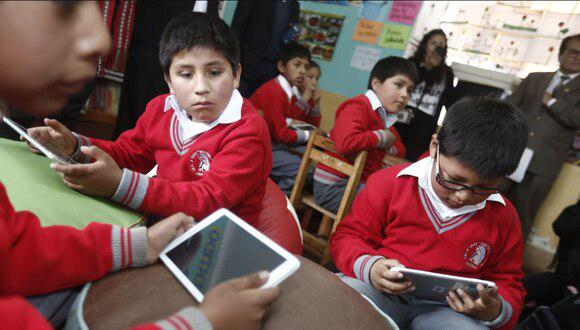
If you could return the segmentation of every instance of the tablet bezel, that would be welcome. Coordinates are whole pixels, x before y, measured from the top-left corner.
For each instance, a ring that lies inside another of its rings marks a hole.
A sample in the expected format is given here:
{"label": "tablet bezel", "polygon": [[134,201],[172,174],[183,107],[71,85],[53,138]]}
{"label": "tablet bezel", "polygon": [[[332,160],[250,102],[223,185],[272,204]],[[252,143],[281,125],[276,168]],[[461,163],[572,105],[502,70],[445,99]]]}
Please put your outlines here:
{"label": "tablet bezel", "polygon": [[69,155],[68,159],[63,159],[51,151],[41,143],[34,138],[33,136],[29,135],[25,128],[20,125],[7,117],[3,117],[3,121],[30,143],[30,144],[49,158],[62,164],[68,165],[73,164],[78,164]]}
{"label": "tablet bezel", "polygon": [[[406,277],[413,282],[413,276],[416,276],[424,278],[432,279],[431,288],[435,286],[445,287],[450,290],[454,289],[449,287],[448,283],[439,281],[439,280],[452,281],[461,283],[467,286],[481,284],[488,290],[489,290],[497,286],[494,282],[479,279],[456,276],[420,270],[403,267],[396,266],[389,269],[395,271],[399,271]],[[443,299],[448,293],[442,293]],[[413,291],[409,294],[413,295]]]}
{"label": "tablet bezel", "polygon": [[260,288],[266,288],[275,286],[294,273],[300,266],[300,261],[294,256],[283,248],[227,209],[222,208],[216,211],[207,217],[170,243],[160,254],[160,258],[162,261],[187,290],[192,294],[197,301],[201,303],[204,297],[202,293],[173,262],[166,254],[180,244],[218,220],[223,216],[225,216],[234,222],[251,235],[280,255],[285,261],[271,271],[268,281]]}

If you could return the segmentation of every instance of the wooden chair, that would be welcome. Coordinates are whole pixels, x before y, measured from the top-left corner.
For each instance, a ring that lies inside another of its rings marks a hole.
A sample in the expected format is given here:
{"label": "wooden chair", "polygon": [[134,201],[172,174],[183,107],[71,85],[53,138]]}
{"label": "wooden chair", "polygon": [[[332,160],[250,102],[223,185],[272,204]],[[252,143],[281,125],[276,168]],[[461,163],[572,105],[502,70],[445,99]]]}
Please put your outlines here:
{"label": "wooden chair", "polygon": [[[367,151],[360,152],[356,157],[352,165],[344,161],[325,153],[327,151],[338,153],[333,147],[333,142],[317,133],[315,133],[310,136],[294,186],[291,194],[290,201],[296,210],[300,209],[304,205],[304,213],[301,221],[304,243],[304,250],[316,257],[321,258],[321,264],[328,262],[330,258],[328,239],[342,218],[347,214],[354,199],[367,156]],[[308,170],[313,163],[321,163],[334,169],[348,176],[349,177],[345,191],[337,213],[335,214],[325,209],[316,203],[312,195],[303,195],[303,189],[308,174]],[[316,234],[309,233],[306,230],[314,209],[323,215],[321,224]]]}

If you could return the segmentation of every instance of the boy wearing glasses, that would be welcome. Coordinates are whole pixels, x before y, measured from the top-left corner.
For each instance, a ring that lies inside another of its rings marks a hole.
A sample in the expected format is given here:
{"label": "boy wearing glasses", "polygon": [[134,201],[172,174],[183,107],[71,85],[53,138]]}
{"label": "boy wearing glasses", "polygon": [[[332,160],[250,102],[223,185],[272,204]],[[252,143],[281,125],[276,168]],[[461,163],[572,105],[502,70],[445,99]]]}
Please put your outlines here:
{"label": "boy wearing glasses", "polygon": [[[503,101],[467,99],[457,103],[449,110],[442,128],[438,134],[433,136],[430,146],[430,156],[415,163],[381,170],[370,176],[365,187],[356,198],[350,212],[338,226],[331,240],[331,252],[334,261],[343,274],[342,280],[368,298],[380,309],[394,320],[400,328],[421,329],[445,329],[449,328],[480,329],[503,327],[511,328],[517,321],[525,292],[521,283],[522,274],[521,265],[523,241],[518,216],[513,206],[499,194],[499,187],[507,176],[515,170],[526,145],[527,128],[523,114],[515,107]],[[448,293],[447,303],[421,300],[413,296],[414,285],[400,273],[389,269],[401,265],[415,269],[493,281],[498,287],[489,292],[478,286],[479,297],[470,297],[464,290],[458,289]]]}

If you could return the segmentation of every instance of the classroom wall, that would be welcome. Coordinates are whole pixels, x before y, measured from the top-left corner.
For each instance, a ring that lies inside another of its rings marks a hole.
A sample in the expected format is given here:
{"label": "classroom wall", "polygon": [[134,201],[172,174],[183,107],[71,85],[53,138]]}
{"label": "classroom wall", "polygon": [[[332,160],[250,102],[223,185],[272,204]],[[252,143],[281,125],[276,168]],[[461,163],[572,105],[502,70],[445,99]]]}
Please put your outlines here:
{"label": "classroom wall", "polygon": [[[351,66],[351,60],[357,46],[363,46],[380,52],[379,58],[390,56],[402,56],[405,49],[396,49],[381,47],[377,43],[373,44],[353,41],[353,36],[358,21],[362,18],[361,13],[363,9],[358,1],[300,1],[300,10],[305,10],[337,15],[345,16],[344,22],[337,41],[332,60],[329,62],[324,60],[314,59],[320,64],[322,75],[318,85],[321,90],[321,97],[322,119],[321,128],[328,131],[333,126],[334,118],[334,113],[338,105],[348,98],[365,92],[370,70],[363,70]],[[386,24],[394,1],[373,1],[377,3],[383,3],[375,20]],[[229,25],[232,21],[237,1],[225,1],[223,18]]]}

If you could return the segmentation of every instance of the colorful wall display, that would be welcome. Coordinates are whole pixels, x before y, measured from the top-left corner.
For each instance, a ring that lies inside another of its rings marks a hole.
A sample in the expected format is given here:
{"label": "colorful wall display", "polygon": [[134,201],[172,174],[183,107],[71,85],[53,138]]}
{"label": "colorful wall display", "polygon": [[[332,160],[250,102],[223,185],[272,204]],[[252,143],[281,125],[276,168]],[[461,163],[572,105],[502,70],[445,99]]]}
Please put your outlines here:
{"label": "colorful wall display", "polygon": [[360,42],[372,44],[376,44],[377,40],[381,33],[381,30],[383,26],[383,23],[374,21],[364,20],[366,19],[362,19],[357,22],[353,35],[352,40]]}
{"label": "colorful wall display", "polygon": [[421,1],[394,1],[393,5],[390,12],[389,11],[388,21],[400,23],[409,25],[413,25],[416,17],[421,7]]}
{"label": "colorful wall display", "polygon": [[385,24],[378,43],[380,47],[402,50],[406,48],[409,37],[412,27],[407,25],[389,23]]}
{"label": "colorful wall display", "polygon": [[338,38],[344,22],[345,16],[318,12],[306,10],[301,10],[300,15],[300,33],[297,37],[297,41],[301,44],[309,48],[313,58],[317,58],[327,61],[331,61],[333,56]]}

